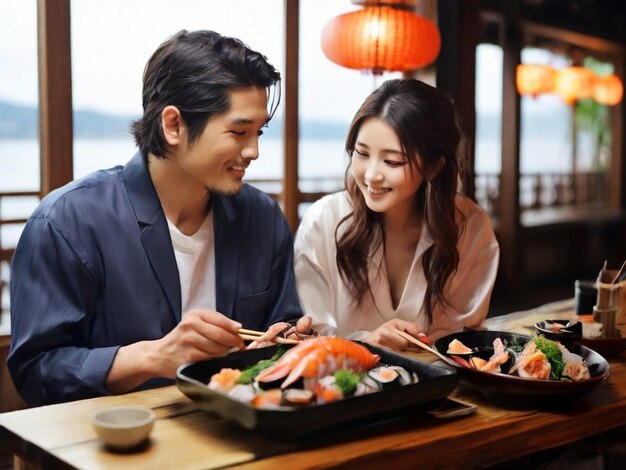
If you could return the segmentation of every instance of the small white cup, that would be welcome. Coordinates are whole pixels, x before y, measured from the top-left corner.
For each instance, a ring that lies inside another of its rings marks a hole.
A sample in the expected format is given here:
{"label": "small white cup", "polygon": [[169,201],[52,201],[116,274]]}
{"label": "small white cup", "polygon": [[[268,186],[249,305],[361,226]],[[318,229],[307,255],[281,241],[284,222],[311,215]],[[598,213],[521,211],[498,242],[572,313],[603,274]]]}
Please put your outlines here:
{"label": "small white cup", "polygon": [[153,411],[146,407],[138,405],[128,405],[108,408],[95,412],[92,416],[92,425],[98,437],[107,445],[113,448],[120,449],[129,449],[137,446],[148,438],[153,427],[155,419],[155,415]]}

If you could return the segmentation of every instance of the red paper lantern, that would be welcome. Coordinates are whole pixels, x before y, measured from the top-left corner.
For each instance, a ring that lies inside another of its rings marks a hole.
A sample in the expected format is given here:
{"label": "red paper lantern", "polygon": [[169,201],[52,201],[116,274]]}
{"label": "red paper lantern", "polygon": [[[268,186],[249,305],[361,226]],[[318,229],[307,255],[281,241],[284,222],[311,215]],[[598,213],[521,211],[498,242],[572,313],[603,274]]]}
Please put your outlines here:
{"label": "red paper lantern", "polygon": [[615,75],[610,75],[608,76],[600,76],[596,78],[593,89],[593,97],[598,103],[610,106],[616,105],[622,100],[623,94],[623,86],[620,78]]}
{"label": "red paper lantern", "polygon": [[518,92],[522,95],[529,95],[536,96],[543,93],[549,93],[554,90],[556,73],[552,67],[545,65],[533,65],[521,64],[517,66],[516,77],[516,81]]}
{"label": "red paper lantern", "polygon": [[595,74],[591,70],[578,66],[572,66],[558,71],[555,87],[555,91],[567,104],[572,104],[577,100],[591,97],[593,92],[593,87],[595,78]]}
{"label": "red paper lantern", "polygon": [[413,70],[427,66],[435,60],[440,50],[441,40],[438,28],[432,21],[408,11],[381,6],[370,6],[357,11],[341,15],[330,20],[324,28],[321,41],[322,50],[330,60],[342,66],[353,69],[370,70],[377,74],[387,71],[404,71]]}

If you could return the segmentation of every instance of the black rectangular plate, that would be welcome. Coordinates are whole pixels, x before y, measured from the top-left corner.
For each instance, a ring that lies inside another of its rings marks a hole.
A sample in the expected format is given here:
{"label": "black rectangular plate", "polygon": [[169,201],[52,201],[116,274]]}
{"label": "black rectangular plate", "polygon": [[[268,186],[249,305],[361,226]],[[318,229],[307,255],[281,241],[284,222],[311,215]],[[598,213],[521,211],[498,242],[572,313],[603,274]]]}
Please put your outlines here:
{"label": "black rectangular plate", "polygon": [[245,428],[263,433],[280,439],[297,440],[303,437],[316,434],[323,430],[339,428],[401,417],[407,408],[427,411],[433,409],[453,391],[457,383],[457,375],[452,368],[438,366],[414,360],[388,350],[361,343],[374,353],[381,356],[380,363],[398,365],[418,375],[419,383],[390,388],[370,394],[345,398],[335,402],[319,405],[311,405],[301,408],[281,407],[277,409],[261,409],[234,399],[223,393],[209,389],[206,385],[213,374],[226,367],[243,369],[273,355],[277,351],[277,346],[233,353],[219,358],[182,365],[177,372],[177,385],[180,391],[196,402],[199,408],[214,413],[223,418],[237,423]]}

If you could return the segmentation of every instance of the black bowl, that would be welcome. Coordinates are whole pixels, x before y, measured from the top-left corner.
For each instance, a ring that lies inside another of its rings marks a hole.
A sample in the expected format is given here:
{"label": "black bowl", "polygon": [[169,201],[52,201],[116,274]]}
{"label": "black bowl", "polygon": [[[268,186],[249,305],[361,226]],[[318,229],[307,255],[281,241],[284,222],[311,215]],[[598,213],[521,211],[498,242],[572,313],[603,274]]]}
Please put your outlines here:
{"label": "black bowl", "polygon": [[559,341],[570,350],[578,354],[579,352],[579,343],[595,351],[607,359],[620,353],[626,349],[626,337],[611,337],[585,338],[583,335],[583,324],[580,322],[576,322],[566,330],[561,330],[557,332],[551,331],[549,323],[558,323],[565,326],[570,322],[567,320],[544,320],[536,323],[535,328],[538,333],[549,339]]}
{"label": "black bowl", "polygon": [[[528,406],[533,407],[547,405],[553,406],[565,404],[582,397],[602,383],[609,376],[609,365],[605,358],[596,352],[584,346],[580,346],[579,353],[588,365],[591,375],[590,379],[578,381],[561,381],[551,380],[545,381],[498,373],[490,373],[464,367],[452,360],[449,361],[456,369],[462,383],[479,390],[487,397],[501,404],[513,406]],[[505,332],[487,331],[467,331],[446,336],[436,341],[434,347],[443,354],[447,355],[447,346],[453,339],[457,339],[470,348],[491,346],[496,337],[500,338],[508,345],[523,345],[533,337],[529,336]]]}
{"label": "black bowl", "polygon": [[[579,354],[580,352],[580,344],[582,340],[582,323],[578,321],[574,322],[571,322],[567,320],[542,320],[535,323],[535,328],[537,334],[554,341],[558,341],[570,351]],[[561,325],[561,329],[553,328],[553,325]]]}

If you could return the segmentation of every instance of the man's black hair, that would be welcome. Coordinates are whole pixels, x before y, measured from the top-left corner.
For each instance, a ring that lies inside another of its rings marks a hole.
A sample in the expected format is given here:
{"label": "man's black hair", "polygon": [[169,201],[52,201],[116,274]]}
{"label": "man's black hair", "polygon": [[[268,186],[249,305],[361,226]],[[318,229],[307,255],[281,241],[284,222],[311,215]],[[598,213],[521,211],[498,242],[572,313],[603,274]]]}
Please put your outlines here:
{"label": "man's black hair", "polygon": [[149,153],[166,158],[167,150],[161,123],[161,113],[166,106],[172,105],[178,108],[189,131],[189,143],[193,144],[199,137],[211,116],[227,110],[230,105],[230,91],[236,88],[255,87],[266,88],[270,99],[269,120],[273,116],[280,100],[280,74],[267,60],[265,56],[251,49],[238,39],[224,36],[212,31],[204,30],[190,32],[183,29],[162,44],[154,53],[146,65],[143,78],[143,116],[132,124],[131,131],[137,145],[144,155]]}

